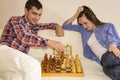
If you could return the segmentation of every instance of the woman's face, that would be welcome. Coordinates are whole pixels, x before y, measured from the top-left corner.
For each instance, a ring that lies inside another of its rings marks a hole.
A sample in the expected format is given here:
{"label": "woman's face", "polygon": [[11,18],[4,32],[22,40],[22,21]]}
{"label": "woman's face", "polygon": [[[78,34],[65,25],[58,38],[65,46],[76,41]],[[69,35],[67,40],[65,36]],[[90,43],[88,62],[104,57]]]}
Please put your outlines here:
{"label": "woman's face", "polygon": [[90,30],[95,30],[96,28],[95,23],[94,25],[92,21],[91,23],[91,21],[87,19],[85,15],[84,15],[78,19],[78,23],[84,27],[85,29]]}

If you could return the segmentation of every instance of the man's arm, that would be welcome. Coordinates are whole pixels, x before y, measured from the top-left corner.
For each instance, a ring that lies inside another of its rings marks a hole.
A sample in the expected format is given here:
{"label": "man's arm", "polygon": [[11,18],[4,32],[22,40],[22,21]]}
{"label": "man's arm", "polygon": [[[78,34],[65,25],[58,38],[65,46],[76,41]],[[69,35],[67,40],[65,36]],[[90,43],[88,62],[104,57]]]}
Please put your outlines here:
{"label": "man's arm", "polygon": [[31,30],[29,25],[24,23],[23,19],[20,17],[12,17],[10,21],[10,24],[13,28],[17,38],[22,42],[22,43],[27,44],[34,47],[43,47],[47,46],[47,39],[44,38],[33,33],[32,30]]}
{"label": "man's arm", "polygon": [[[42,47],[49,46],[56,49],[56,50],[60,52],[64,52],[64,45],[60,42],[59,41],[55,41],[43,38],[44,37],[38,36],[38,35],[33,33],[31,29],[29,29],[29,26],[24,26],[23,23],[22,25],[20,21],[22,20],[19,20],[19,17],[18,20],[16,20],[17,18],[14,19],[11,19],[11,24],[13,27],[18,39],[22,42],[22,43],[27,44],[31,46],[38,47]],[[56,28],[57,30],[57,27]]]}
{"label": "man's arm", "polygon": [[56,33],[56,36],[60,36],[58,37],[64,36],[64,31],[60,25],[56,23],[52,23],[46,24],[47,23],[38,24],[42,27],[40,27],[40,30],[45,29],[54,29]]}
{"label": "man's arm", "polygon": [[[48,24],[41,24],[42,27],[40,28],[49,29],[54,29],[56,33],[56,36],[60,36],[58,37],[64,36],[64,31],[61,26],[55,23],[52,23]],[[64,52],[64,46],[61,42],[52,40],[48,40],[47,43],[48,46],[55,49],[56,51],[60,52]]]}
{"label": "man's arm", "polygon": [[64,37],[64,32],[63,28],[59,25],[57,25],[56,28],[56,36],[62,37],[63,35]]}

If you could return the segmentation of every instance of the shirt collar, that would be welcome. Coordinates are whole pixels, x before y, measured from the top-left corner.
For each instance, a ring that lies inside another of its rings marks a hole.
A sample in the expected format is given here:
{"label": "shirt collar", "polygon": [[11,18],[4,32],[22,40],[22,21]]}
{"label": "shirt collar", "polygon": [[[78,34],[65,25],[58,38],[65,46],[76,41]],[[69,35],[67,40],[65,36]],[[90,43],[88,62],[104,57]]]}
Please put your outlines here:
{"label": "shirt collar", "polygon": [[38,24],[34,25],[30,24],[24,14],[23,16],[22,16],[25,22],[30,28],[34,28],[34,26],[38,26]]}
{"label": "shirt collar", "polygon": [[24,14],[23,16],[22,16],[24,20],[27,25],[30,25],[26,17],[25,16]]}

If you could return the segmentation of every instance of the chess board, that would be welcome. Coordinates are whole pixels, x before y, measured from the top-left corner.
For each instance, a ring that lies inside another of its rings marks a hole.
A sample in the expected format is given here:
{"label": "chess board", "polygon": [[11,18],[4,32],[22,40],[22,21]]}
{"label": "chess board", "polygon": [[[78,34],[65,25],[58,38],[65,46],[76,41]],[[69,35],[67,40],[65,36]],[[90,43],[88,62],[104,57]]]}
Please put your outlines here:
{"label": "chess board", "polygon": [[42,71],[42,75],[43,77],[48,76],[62,76],[77,77],[84,77],[84,73],[81,62],[80,61],[79,57],[77,54],[74,59],[73,56],[64,56],[64,54],[61,54],[58,58],[58,54],[56,58],[56,56],[51,56],[50,54],[49,59],[46,53],[44,57],[44,58],[41,63]]}

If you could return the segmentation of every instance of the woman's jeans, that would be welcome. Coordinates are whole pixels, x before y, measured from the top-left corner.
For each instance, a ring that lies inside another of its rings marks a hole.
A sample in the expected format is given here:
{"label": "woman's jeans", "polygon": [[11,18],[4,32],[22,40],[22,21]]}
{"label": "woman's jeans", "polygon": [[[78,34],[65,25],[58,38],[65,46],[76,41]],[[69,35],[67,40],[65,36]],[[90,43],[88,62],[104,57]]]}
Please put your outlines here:
{"label": "woman's jeans", "polygon": [[101,63],[103,68],[104,73],[108,76],[113,80],[120,80],[120,58],[116,57],[114,54],[114,53],[106,51],[108,52],[104,53],[101,59]]}

